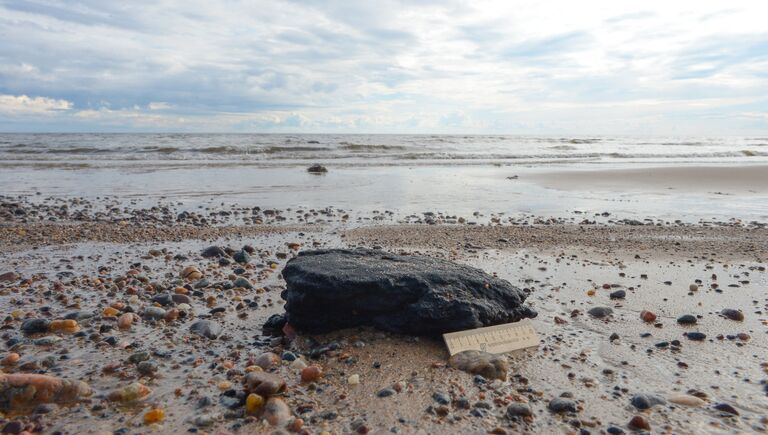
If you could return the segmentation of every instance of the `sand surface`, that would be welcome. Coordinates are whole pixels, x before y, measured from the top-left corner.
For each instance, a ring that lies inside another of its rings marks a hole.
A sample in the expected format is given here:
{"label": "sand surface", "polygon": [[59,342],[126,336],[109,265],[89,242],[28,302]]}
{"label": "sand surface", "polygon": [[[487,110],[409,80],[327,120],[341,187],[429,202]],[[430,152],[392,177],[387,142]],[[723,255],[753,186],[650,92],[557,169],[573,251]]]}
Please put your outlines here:
{"label": "sand surface", "polygon": [[[269,433],[276,429],[256,416],[243,416],[243,407],[226,398],[239,394],[243,374],[263,352],[291,352],[322,368],[324,376],[313,384],[301,383],[298,371],[285,362],[273,369],[289,386],[283,398],[308,433],[549,433],[604,432],[611,426],[627,431],[631,417],[642,415],[656,432],[693,433],[764,432],[768,426],[768,358],[768,271],[768,228],[732,222],[708,225],[607,225],[547,224],[529,225],[372,225],[352,227],[339,222],[280,228],[267,226],[212,228],[204,225],[180,230],[157,223],[149,229],[126,232],[125,224],[114,222],[27,224],[20,221],[0,228],[0,245],[27,243],[23,248],[0,251],[0,273],[12,270],[22,275],[21,280],[0,283],[0,305],[5,319],[3,341],[20,340],[2,351],[20,353],[20,363],[2,369],[7,372],[41,372],[90,383],[95,395],[75,404],[49,407],[43,415],[9,415],[6,419],[43,432],[106,433],[123,428],[128,432],[163,433],[193,430],[208,433]],[[312,336],[299,334],[293,341],[262,334],[261,326],[270,315],[282,312],[280,270],[295,253],[287,243],[300,243],[300,249],[361,246],[441,257],[478,267],[531,291],[527,302],[540,313],[533,323],[541,338],[540,347],[508,356],[511,369],[508,382],[487,382],[445,366],[449,354],[441,341],[389,334],[363,328]],[[240,275],[253,283],[254,289],[224,288],[218,284],[191,292],[190,310],[174,321],[139,321],[128,330],[115,329],[115,318],[103,315],[103,309],[123,302],[139,312],[152,305],[153,296],[185,283],[177,278],[184,267],[195,265],[211,283],[224,283]],[[74,311],[97,314],[81,321],[82,334],[39,334],[28,338],[18,331],[23,318],[59,318]],[[253,246],[252,260],[241,269],[200,257],[201,250],[213,244],[232,247]],[[629,403],[634,394],[653,394],[666,400],[685,392],[705,399],[693,408],[668,402],[641,412]],[[105,400],[110,391],[141,381],[153,390],[143,401],[123,405]],[[199,319],[213,320],[223,326],[223,336],[211,341],[190,333],[190,324]],[[577,403],[578,413],[556,414],[547,409],[549,401],[565,394]],[[526,419],[507,418],[506,407],[515,402],[528,404],[534,416]],[[151,375],[140,372],[130,356],[146,351],[157,370]],[[143,416],[153,406],[165,409],[166,419],[158,424],[144,425]],[[597,305],[613,308],[613,316],[596,320],[586,312]],[[733,321],[717,314],[725,307],[743,311],[744,321]],[[680,326],[675,320],[684,313],[699,316],[698,325]],[[641,321],[640,311],[649,309],[658,316],[654,324]],[[443,408],[433,398],[435,393],[445,393],[453,402]],[[740,413],[732,416],[713,408],[725,402]],[[706,333],[705,341],[690,341],[685,334],[694,331]],[[402,391],[381,399],[377,392],[392,386]],[[315,359],[309,354],[329,344],[336,345]],[[610,299],[609,293],[624,289],[625,299]],[[360,385],[348,385],[347,378],[359,374]],[[56,337],[40,345],[42,337]]]}
{"label": "sand surface", "polygon": [[533,181],[549,188],[561,190],[606,191],[621,192],[632,191],[667,190],[688,192],[734,194],[765,194],[768,189],[768,166],[761,165],[732,167],[722,166],[697,166],[655,167],[635,169],[565,170],[540,172],[526,175],[524,179]]}

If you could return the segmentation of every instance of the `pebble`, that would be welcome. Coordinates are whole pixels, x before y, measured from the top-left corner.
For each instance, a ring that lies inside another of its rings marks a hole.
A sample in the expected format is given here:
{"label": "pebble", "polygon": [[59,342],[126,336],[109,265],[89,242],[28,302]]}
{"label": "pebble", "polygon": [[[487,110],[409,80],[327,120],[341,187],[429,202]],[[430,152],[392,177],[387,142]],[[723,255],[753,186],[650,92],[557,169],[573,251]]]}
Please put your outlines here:
{"label": "pebble", "polygon": [[684,335],[690,340],[695,341],[702,341],[706,339],[706,334],[699,332],[689,332]]}
{"label": "pebble", "polygon": [[21,331],[27,334],[43,333],[48,332],[50,323],[47,319],[37,318],[39,319],[28,319],[22,322]]}
{"label": "pebble", "polygon": [[239,277],[233,282],[233,286],[237,288],[238,287],[248,289],[253,289],[254,287],[252,283],[247,279],[243,277]]}
{"label": "pebble", "polygon": [[222,330],[221,326],[214,322],[207,320],[198,320],[190,326],[190,331],[195,334],[211,339],[216,339],[220,335]]}
{"label": "pebble", "polygon": [[286,382],[277,375],[261,371],[252,371],[245,376],[244,380],[245,386],[245,390],[250,393],[254,393],[266,397],[283,392],[286,388]]}
{"label": "pebble", "polygon": [[292,416],[289,408],[282,399],[275,397],[270,397],[267,401],[264,407],[263,418],[266,419],[269,424],[273,426],[282,426],[286,424]]}
{"label": "pebble", "polygon": [[183,279],[191,281],[200,279],[203,275],[201,271],[197,267],[193,266],[186,266],[182,271],[180,275]]}
{"label": "pebble", "polygon": [[318,380],[322,375],[322,371],[319,366],[314,365],[310,365],[301,371],[301,381],[305,383],[314,382]]}
{"label": "pebble", "polygon": [[698,291],[699,287],[697,284],[690,284],[689,286],[689,290],[692,292]]}
{"label": "pebble", "polygon": [[202,251],[201,255],[205,258],[227,257],[227,255],[223,248],[214,245],[207,248]]}
{"label": "pebble", "polygon": [[347,381],[348,381],[348,384],[353,385],[358,385],[360,382],[360,376],[357,374],[352,374],[354,375],[350,375]]}
{"label": "pebble", "polygon": [[714,410],[715,409],[724,413],[730,414],[733,415],[740,415],[738,411],[732,406],[726,403],[719,403],[714,406]]}
{"label": "pebble", "polygon": [[136,315],[137,314],[131,313],[124,313],[118,318],[118,322],[117,323],[119,328],[122,329],[129,329],[132,325],[135,319]]}
{"label": "pebble", "polygon": [[645,417],[637,415],[630,419],[629,424],[628,422],[628,427],[633,430],[643,430],[650,431],[651,427],[649,423]]}
{"label": "pebble", "polygon": [[261,354],[256,358],[254,363],[258,366],[265,370],[269,370],[280,365],[281,360],[279,356],[274,353],[270,352],[266,352]]}
{"label": "pebble", "polygon": [[512,403],[507,407],[506,414],[507,418],[511,419],[517,417],[530,417],[534,415],[531,409],[528,405],[521,403]]}
{"label": "pebble", "polygon": [[151,389],[140,383],[132,383],[132,384],[112,392],[108,395],[109,401],[130,402],[141,400],[148,396],[151,392]]}
{"label": "pebble", "polygon": [[391,388],[386,388],[379,390],[377,393],[377,397],[382,398],[391,396],[397,393],[396,392],[395,390]]}
{"label": "pebble", "polygon": [[246,413],[250,414],[254,414],[260,411],[263,407],[265,403],[264,397],[258,394],[252,393],[247,396],[246,401]]}
{"label": "pebble", "polygon": [[555,413],[578,412],[577,411],[576,403],[572,400],[560,397],[550,400],[548,405],[548,409]]}
{"label": "pebble", "polygon": [[302,370],[307,367],[307,365],[301,358],[295,360],[290,364],[291,369],[299,371]]}
{"label": "pebble", "polygon": [[20,359],[20,355],[18,353],[12,352],[10,353],[4,357],[0,363],[4,366],[12,366],[16,364],[19,360]]}
{"label": "pebble", "polygon": [[453,368],[473,374],[480,375],[488,379],[497,379],[506,381],[509,368],[506,358],[486,352],[472,350],[468,350],[456,354],[450,357],[449,364]]}
{"label": "pebble", "polygon": [[447,405],[451,403],[450,397],[447,393],[441,392],[434,392],[432,395],[432,399],[436,402],[442,405]]}
{"label": "pebble", "polygon": [[152,306],[145,308],[143,315],[146,319],[159,320],[164,318],[167,312],[163,308]]}
{"label": "pebble", "polygon": [[613,292],[609,294],[610,299],[624,299],[626,296],[626,292],[623,290],[618,290]]}
{"label": "pebble", "polygon": [[722,315],[727,318],[731,320],[738,321],[743,321],[744,319],[744,315],[741,311],[734,309],[726,308],[721,311]]}
{"label": "pebble", "polygon": [[242,250],[237,252],[231,257],[238,263],[241,264],[246,264],[250,262],[250,257],[246,251]]}
{"label": "pebble", "polygon": [[73,319],[68,319],[64,320],[54,320],[50,322],[49,327],[49,332],[59,332],[74,333],[79,331],[80,329],[79,325],[77,321]]}
{"label": "pebble", "polygon": [[684,325],[689,325],[698,323],[697,322],[697,318],[693,315],[687,314],[681,316],[677,318],[677,323]]}
{"label": "pebble", "polygon": [[636,394],[631,398],[630,403],[636,408],[640,410],[644,410],[652,408],[653,406],[665,404],[665,400],[658,396],[650,394]]}
{"label": "pebble", "polygon": [[606,307],[594,307],[589,310],[588,309],[588,314],[595,318],[601,319],[610,316],[613,312],[612,308]]}
{"label": "pebble", "polygon": [[692,407],[698,407],[704,405],[705,401],[697,397],[691,395],[683,394],[678,394],[680,395],[675,395],[668,398],[668,401],[675,404]]}
{"label": "pebble", "polygon": [[642,310],[640,314],[640,318],[646,323],[650,323],[654,322],[657,318],[656,314],[652,312],[646,310]]}
{"label": "pebble", "polygon": [[160,408],[153,408],[147,412],[144,416],[144,424],[151,424],[161,422],[165,417],[165,411]]}

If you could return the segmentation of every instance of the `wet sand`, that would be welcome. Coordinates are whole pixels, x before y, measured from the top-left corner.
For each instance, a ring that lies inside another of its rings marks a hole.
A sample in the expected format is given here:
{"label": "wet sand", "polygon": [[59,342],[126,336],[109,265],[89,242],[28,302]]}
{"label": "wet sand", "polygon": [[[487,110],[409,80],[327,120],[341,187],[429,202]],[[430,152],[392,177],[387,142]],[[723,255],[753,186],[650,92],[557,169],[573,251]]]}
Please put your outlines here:
{"label": "wet sand", "polygon": [[669,190],[687,192],[733,194],[764,194],[768,189],[768,166],[763,165],[743,166],[721,166],[697,166],[653,167],[638,169],[563,170],[538,172],[526,176],[525,180],[530,180],[548,188],[560,190],[608,191],[618,192],[660,190]]}
{"label": "wet sand", "polygon": [[[274,223],[272,213],[259,213],[262,224],[181,225],[148,218],[149,214],[139,214],[154,224],[124,223],[123,218],[39,223],[15,219],[0,226],[0,246],[8,247],[0,253],[0,274],[14,270],[21,278],[0,283],[0,305],[6,318],[3,329],[4,353],[17,352],[22,359],[2,371],[9,373],[47,373],[67,379],[83,379],[94,389],[94,396],[73,404],[49,406],[32,415],[8,416],[2,425],[16,425],[46,433],[168,432],[192,430],[203,433],[270,433],[275,429],[257,415],[244,415],[241,378],[263,352],[290,353],[322,368],[323,378],[306,384],[287,360],[271,369],[289,384],[283,398],[308,433],[577,433],[581,428],[597,434],[613,427],[627,431],[631,417],[643,416],[655,432],[695,433],[764,432],[768,423],[768,333],[768,271],[768,230],[764,225],[732,222],[691,225],[583,224],[533,219],[530,225],[401,225],[349,224],[342,214],[323,215],[319,222],[305,217]],[[531,291],[527,302],[540,312],[534,323],[542,341],[540,347],[509,356],[511,378],[506,382],[490,382],[444,366],[449,355],[441,341],[382,333],[364,328],[290,339],[265,335],[260,328],[271,314],[282,313],[280,269],[297,251],[288,246],[304,248],[361,246],[437,256],[478,267]],[[111,306],[140,313],[152,306],[172,310],[153,301],[156,296],[184,284],[190,301],[176,320],[138,320],[127,331],[116,327],[116,317],[103,312]],[[81,313],[80,334],[52,333],[25,335],[19,329],[24,318],[59,319],[72,312]],[[200,255],[210,245],[254,248],[249,263],[224,265]],[[139,381],[153,390],[146,399],[132,403],[107,401],[109,392]],[[223,331],[217,339],[209,339],[190,333],[190,325],[201,319],[220,323]],[[576,401],[578,412],[557,415],[546,408],[549,401],[564,394]],[[642,412],[629,403],[635,394],[652,394],[668,401]],[[690,408],[668,400],[682,392],[704,398],[704,402]],[[512,403],[527,403],[534,416],[509,418],[505,410]],[[178,278],[187,265],[197,267],[210,285]],[[165,420],[146,425],[142,418],[153,407],[164,409]],[[586,312],[596,306],[611,307],[614,313],[606,319],[595,319]],[[744,321],[733,321],[718,314],[724,307],[742,310]],[[700,316],[696,325],[682,326],[675,319],[685,314]],[[230,285],[238,276],[250,281],[253,290]],[[642,309],[658,315],[654,324],[640,320]],[[392,387],[400,391],[390,397],[377,398],[379,390]],[[696,331],[707,335],[703,341],[692,341],[684,334]],[[718,404],[730,404],[739,416],[714,409]],[[435,393],[444,393],[451,401],[447,406],[434,401]],[[625,291],[625,299],[610,299],[610,292]],[[359,375],[360,385],[349,385],[348,376]],[[139,368],[136,355],[151,362]]]}

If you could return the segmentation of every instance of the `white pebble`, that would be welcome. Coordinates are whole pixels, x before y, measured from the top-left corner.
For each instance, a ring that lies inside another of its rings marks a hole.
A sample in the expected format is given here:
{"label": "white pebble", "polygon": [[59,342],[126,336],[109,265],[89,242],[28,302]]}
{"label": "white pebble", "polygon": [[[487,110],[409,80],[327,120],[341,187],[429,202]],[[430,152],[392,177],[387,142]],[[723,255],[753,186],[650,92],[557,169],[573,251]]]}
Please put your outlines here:
{"label": "white pebble", "polygon": [[295,359],[290,365],[291,368],[295,370],[301,370],[307,367],[307,364],[301,359]]}
{"label": "white pebble", "polygon": [[358,374],[354,374],[350,376],[349,375],[348,382],[351,385],[358,385],[360,382],[360,377]]}

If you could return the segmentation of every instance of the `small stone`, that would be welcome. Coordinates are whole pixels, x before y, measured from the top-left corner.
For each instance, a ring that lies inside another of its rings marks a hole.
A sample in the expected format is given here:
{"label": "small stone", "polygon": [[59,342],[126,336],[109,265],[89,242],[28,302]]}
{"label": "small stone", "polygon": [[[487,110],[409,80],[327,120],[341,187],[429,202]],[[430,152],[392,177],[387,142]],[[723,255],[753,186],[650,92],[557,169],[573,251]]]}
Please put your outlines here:
{"label": "small stone", "polygon": [[706,334],[699,332],[689,332],[684,335],[690,340],[695,341],[702,341],[706,339]]}
{"label": "small stone", "polygon": [[307,172],[315,174],[326,173],[328,172],[327,168],[319,164],[314,164],[307,168]]}
{"label": "small stone", "polygon": [[732,406],[728,404],[724,403],[719,403],[714,406],[714,410],[715,409],[724,413],[730,414],[733,415],[740,415],[738,411]]}
{"label": "small stone", "polygon": [[607,317],[611,315],[613,311],[611,308],[607,307],[594,307],[589,310],[588,309],[588,314],[595,318],[601,319]]}
{"label": "small stone", "polygon": [[50,322],[49,327],[49,332],[59,332],[74,333],[79,331],[80,329],[79,325],[77,321],[73,319],[67,319],[63,320],[54,320]]}
{"label": "small stone", "polygon": [[0,282],[11,282],[19,280],[21,278],[20,275],[12,271],[8,272],[7,272],[0,274]]}
{"label": "small stone", "polygon": [[628,424],[628,427],[633,430],[643,430],[650,431],[651,427],[649,423],[645,417],[639,415],[635,415],[637,416],[632,417]]}
{"label": "small stone", "polygon": [[267,401],[264,407],[263,418],[266,419],[269,424],[273,426],[283,426],[288,422],[291,417],[291,413],[289,408],[282,399],[275,397],[270,397]]}
{"label": "small stone", "polygon": [[397,393],[396,392],[395,390],[391,388],[386,388],[379,390],[377,393],[377,397],[382,398],[391,396]]}
{"label": "small stone", "polygon": [[652,312],[646,310],[642,310],[640,314],[640,318],[646,323],[650,323],[654,322],[657,318],[656,314]]}
{"label": "small stone", "polygon": [[689,286],[689,290],[692,292],[698,291],[699,287],[697,284],[690,284]]}
{"label": "small stone", "polygon": [[117,323],[119,328],[122,329],[129,329],[132,325],[136,317],[137,317],[135,313],[124,313],[118,318],[118,322]]}
{"label": "small stone", "polygon": [[503,381],[507,380],[508,364],[504,357],[486,352],[472,350],[468,350],[456,354],[450,357],[449,364],[453,368],[473,374],[477,374],[489,379],[498,379]]}
{"label": "small stone", "polygon": [[548,407],[549,410],[555,413],[577,412],[576,403],[572,400],[560,397],[553,399],[549,402]]}
{"label": "small stone", "polygon": [[221,326],[214,322],[207,320],[198,320],[189,327],[192,333],[211,339],[216,339],[220,335],[222,330]]}
{"label": "small stone", "polygon": [[661,397],[649,394],[637,394],[632,397],[630,402],[634,407],[640,410],[644,410],[649,409],[656,405],[661,405],[665,403],[665,400]]}
{"label": "small stone", "polygon": [[675,404],[692,407],[698,407],[704,405],[705,401],[697,397],[691,395],[683,394],[678,394],[680,395],[675,395],[668,398],[668,401]]}
{"label": "small stone", "polygon": [[108,397],[110,401],[131,402],[144,399],[146,397],[151,393],[151,389],[140,383],[132,383],[132,384],[110,393]]}
{"label": "small stone", "polygon": [[611,292],[609,296],[611,300],[612,299],[624,299],[626,296],[626,292],[623,290],[616,290],[618,291]]}
{"label": "small stone", "polygon": [[358,374],[354,374],[350,376],[349,375],[348,381],[347,379],[349,385],[358,385],[360,382],[360,377]]}
{"label": "small stone", "polygon": [[144,416],[144,420],[145,424],[150,424],[157,423],[161,421],[165,418],[165,411],[160,408],[153,408],[147,412]]}
{"label": "small stone", "polygon": [[511,419],[517,417],[530,417],[534,415],[531,409],[527,404],[519,403],[512,403],[507,407],[506,414],[507,418]]}
{"label": "small stone", "polygon": [[245,386],[245,390],[250,393],[254,393],[266,397],[283,392],[286,387],[285,381],[281,379],[278,375],[261,371],[252,371],[245,376],[244,380]]}
{"label": "small stone", "polygon": [[449,395],[447,393],[441,392],[436,392],[432,394],[432,399],[438,403],[442,405],[446,405],[450,404],[451,400]]}
{"label": "small stone", "polygon": [[322,370],[317,365],[311,365],[303,369],[302,369],[300,377],[302,382],[306,383],[313,382],[317,381],[322,375]]}
{"label": "small stone", "polygon": [[205,258],[212,258],[225,257],[227,256],[226,251],[222,248],[218,246],[210,246],[202,251],[201,255]]}
{"label": "small stone", "polygon": [[242,250],[237,252],[231,257],[238,263],[241,264],[246,264],[250,262],[250,257],[246,251]]}
{"label": "small stone", "polygon": [[304,369],[308,365],[301,359],[296,359],[290,364],[291,369],[299,371]]}
{"label": "small stone", "polygon": [[260,411],[263,407],[265,403],[264,397],[258,394],[252,393],[247,396],[246,401],[246,413],[250,414],[254,414]]}
{"label": "small stone", "polygon": [[741,311],[734,309],[726,308],[721,311],[722,315],[727,318],[731,320],[738,321],[743,321],[744,319],[744,315]]}
{"label": "small stone", "polygon": [[152,306],[146,307],[143,314],[145,319],[159,320],[165,318],[166,312],[163,308]]}
{"label": "small stone", "polygon": [[196,280],[201,279],[203,275],[201,271],[197,267],[193,266],[186,266],[182,271],[180,275],[182,279],[189,280]]}
{"label": "small stone", "polygon": [[20,359],[20,355],[18,353],[12,352],[10,353],[4,357],[0,363],[4,366],[12,366],[16,364],[19,360]]}
{"label": "small stone", "polygon": [[237,288],[253,289],[254,287],[252,283],[247,279],[243,277],[239,277],[233,282],[233,286]]}
{"label": "small stone", "polygon": [[687,315],[680,316],[677,320],[678,323],[683,325],[687,325],[696,324],[698,319],[694,316],[689,314],[685,314]]}
{"label": "small stone", "polygon": [[275,367],[278,367],[280,364],[281,358],[274,353],[270,352],[266,352],[259,355],[255,360],[255,364],[265,370],[268,370]]}
{"label": "small stone", "polygon": [[21,326],[21,331],[26,334],[44,333],[48,332],[50,323],[47,319],[38,318],[40,319],[28,319],[23,322]]}

